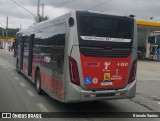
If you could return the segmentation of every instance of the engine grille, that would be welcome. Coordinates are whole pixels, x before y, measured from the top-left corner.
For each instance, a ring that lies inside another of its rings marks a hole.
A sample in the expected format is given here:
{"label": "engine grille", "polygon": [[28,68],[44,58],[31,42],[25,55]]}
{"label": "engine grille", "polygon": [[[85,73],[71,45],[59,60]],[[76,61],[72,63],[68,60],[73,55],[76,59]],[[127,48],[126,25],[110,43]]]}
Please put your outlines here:
{"label": "engine grille", "polygon": [[103,57],[114,58],[118,58],[127,57],[131,54],[132,50],[132,49],[117,48],[107,49],[102,48],[88,47],[80,47],[80,51],[83,55],[91,57]]}

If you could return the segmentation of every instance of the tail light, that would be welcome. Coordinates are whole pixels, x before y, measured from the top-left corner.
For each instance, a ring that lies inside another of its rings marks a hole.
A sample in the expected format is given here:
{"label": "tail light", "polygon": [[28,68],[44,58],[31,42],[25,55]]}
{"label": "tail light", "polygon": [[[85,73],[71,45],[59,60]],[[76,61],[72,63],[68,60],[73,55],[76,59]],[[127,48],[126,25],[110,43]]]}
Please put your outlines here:
{"label": "tail light", "polygon": [[76,60],[75,60],[71,57],[69,57],[69,68],[70,74],[71,82],[79,86],[80,85],[80,81],[79,76],[78,68]]}
{"label": "tail light", "polygon": [[137,59],[133,61],[130,73],[130,78],[129,76],[128,84],[134,81],[136,76],[137,63]]}

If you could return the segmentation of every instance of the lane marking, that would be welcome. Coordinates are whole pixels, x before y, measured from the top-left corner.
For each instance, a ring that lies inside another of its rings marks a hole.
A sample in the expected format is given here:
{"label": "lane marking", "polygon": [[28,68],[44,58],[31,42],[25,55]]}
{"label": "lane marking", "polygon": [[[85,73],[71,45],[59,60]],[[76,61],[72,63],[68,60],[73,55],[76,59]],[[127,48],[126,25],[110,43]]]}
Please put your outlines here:
{"label": "lane marking", "polygon": [[26,87],[26,86],[23,82],[19,82],[22,87]]}
{"label": "lane marking", "polygon": [[26,91],[26,92],[29,96],[34,97],[35,95],[29,90]]}
{"label": "lane marking", "polygon": [[45,107],[47,106],[45,106],[41,103],[37,103],[39,104],[36,104],[41,111],[44,112],[49,112],[49,110]]}
{"label": "lane marking", "polygon": [[159,104],[160,106],[160,102],[156,102]]}
{"label": "lane marking", "polygon": [[157,96],[154,95],[150,96],[150,98],[157,98],[155,97]]}

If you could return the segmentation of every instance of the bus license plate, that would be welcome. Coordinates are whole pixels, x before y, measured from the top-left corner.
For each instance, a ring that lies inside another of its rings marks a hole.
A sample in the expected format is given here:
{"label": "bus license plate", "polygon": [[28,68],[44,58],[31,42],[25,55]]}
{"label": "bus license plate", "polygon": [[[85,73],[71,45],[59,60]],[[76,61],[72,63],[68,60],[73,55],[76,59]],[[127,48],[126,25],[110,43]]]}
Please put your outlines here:
{"label": "bus license plate", "polygon": [[102,83],[101,81],[101,86],[106,86],[113,85],[113,82],[103,81]]}

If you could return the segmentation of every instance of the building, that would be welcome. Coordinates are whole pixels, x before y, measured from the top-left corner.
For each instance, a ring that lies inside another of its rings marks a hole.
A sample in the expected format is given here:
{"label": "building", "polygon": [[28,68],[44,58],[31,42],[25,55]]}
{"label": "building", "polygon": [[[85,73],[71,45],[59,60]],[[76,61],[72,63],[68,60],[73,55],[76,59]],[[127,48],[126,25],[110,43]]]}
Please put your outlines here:
{"label": "building", "polygon": [[156,60],[160,60],[159,54],[160,52],[158,51],[160,47],[160,22],[148,21],[141,20],[137,20],[138,37],[138,54],[139,58],[142,58]]}
{"label": "building", "polygon": [[6,40],[6,37],[0,37],[0,48],[2,49],[3,48],[7,50],[8,50],[10,45],[11,47],[15,39],[14,37],[8,37]]}

